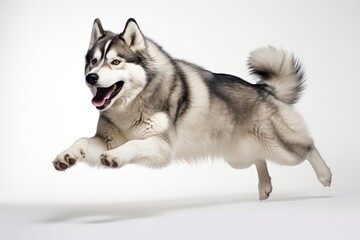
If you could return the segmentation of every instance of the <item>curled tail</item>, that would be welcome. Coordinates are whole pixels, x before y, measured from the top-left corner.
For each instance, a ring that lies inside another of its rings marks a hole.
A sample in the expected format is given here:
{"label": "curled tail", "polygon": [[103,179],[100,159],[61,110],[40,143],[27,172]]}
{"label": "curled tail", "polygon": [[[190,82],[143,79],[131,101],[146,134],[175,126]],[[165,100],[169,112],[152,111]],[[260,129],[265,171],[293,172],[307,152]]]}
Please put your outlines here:
{"label": "curled tail", "polygon": [[251,74],[255,75],[259,80],[258,84],[265,84],[270,87],[268,89],[280,100],[286,103],[291,104],[296,103],[299,98],[304,87],[304,72],[301,65],[297,59],[292,55],[287,54],[285,51],[277,49],[273,47],[266,47],[257,49],[251,53],[247,63]]}

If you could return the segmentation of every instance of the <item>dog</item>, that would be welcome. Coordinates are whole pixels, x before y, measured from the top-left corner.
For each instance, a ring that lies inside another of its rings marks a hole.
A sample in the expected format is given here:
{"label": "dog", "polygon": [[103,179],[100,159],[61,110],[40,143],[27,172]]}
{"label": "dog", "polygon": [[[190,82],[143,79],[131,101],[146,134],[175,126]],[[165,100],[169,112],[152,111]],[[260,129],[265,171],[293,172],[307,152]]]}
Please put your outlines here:
{"label": "dog", "polygon": [[293,104],[297,102],[304,87],[304,70],[298,59],[284,51],[270,46],[257,49],[250,54],[248,61],[249,72],[257,79],[256,84],[252,84],[238,77],[226,74],[214,73],[191,63],[173,58],[155,42],[144,35],[135,20],[131,18],[127,22],[122,33],[118,34],[104,30],[99,19],[94,20],[90,42],[86,56],[85,73],[86,83],[93,95],[92,104],[100,111],[96,135],[90,138],[81,138],[57,156],[53,163],[56,170],[63,171],[82,161],[94,166],[103,166],[109,168],[120,168],[127,164],[138,164],[153,168],[161,168],[167,166],[175,159],[182,159],[192,161],[205,157],[222,158],[235,169],[241,169],[256,165],[259,182],[258,187],[260,200],[267,199],[272,190],[271,179],[269,175],[266,160],[270,160],[283,165],[297,165],[307,159],[313,168],[320,182],[325,186],[330,186],[332,178],[331,171],[320,155],[301,117],[293,108]]}

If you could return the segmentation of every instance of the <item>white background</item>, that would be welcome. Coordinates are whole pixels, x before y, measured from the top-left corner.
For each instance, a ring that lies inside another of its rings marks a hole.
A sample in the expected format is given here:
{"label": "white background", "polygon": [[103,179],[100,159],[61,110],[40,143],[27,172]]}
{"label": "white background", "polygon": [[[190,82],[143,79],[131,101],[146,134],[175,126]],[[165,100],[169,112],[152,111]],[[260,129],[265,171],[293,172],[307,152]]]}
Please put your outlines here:
{"label": "white background", "polygon": [[[215,72],[226,72],[250,80],[246,67],[247,56],[253,49],[266,45],[273,45],[292,52],[302,60],[306,71],[307,86],[300,102],[296,107],[308,124],[319,150],[333,172],[333,186],[329,189],[323,188],[317,180],[313,171],[307,162],[295,167],[286,167],[270,164],[269,169],[274,188],[271,198],[278,201],[271,210],[289,207],[301,213],[304,207],[346,205],[348,211],[359,217],[359,204],[340,199],[359,199],[360,165],[359,88],[360,44],[360,5],[358,1],[309,1],[226,1],[122,1],[25,1],[13,0],[0,2],[0,27],[1,31],[0,58],[0,93],[1,113],[0,136],[1,143],[0,170],[0,203],[4,205],[15,204],[44,206],[49,205],[103,204],[100,210],[91,212],[98,217],[109,213],[114,205],[115,212],[130,211],[132,215],[146,215],[147,211],[164,212],[176,209],[180,216],[182,210],[210,206],[209,212],[215,214],[226,210],[226,204],[238,203],[239,211],[247,210],[247,214],[251,217],[247,204],[258,213],[257,196],[257,178],[255,169],[235,170],[220,161],[206,161],[190,165],[179,163],[161,170],[152,170],[137,166],[129,166],[115,170],[96,169],[80,164],[65,172],[54,171],[51,163],[55,156],[80,137],[94,135],[98,113],[91,103],[91,95],[84,83],[84,57],[88,46],[92,24],[96,17],[100,18],[105,29],[121,32],[127,19],[134,16],[144,34],[160,43],[172,56],[193,62]],[[143,203],[139,211],[134,203]],[[82,209],[84,216],[91,207]],[[207,217],[198,212],[193,216]],[[228,225],[225,219],[219,223]]]}

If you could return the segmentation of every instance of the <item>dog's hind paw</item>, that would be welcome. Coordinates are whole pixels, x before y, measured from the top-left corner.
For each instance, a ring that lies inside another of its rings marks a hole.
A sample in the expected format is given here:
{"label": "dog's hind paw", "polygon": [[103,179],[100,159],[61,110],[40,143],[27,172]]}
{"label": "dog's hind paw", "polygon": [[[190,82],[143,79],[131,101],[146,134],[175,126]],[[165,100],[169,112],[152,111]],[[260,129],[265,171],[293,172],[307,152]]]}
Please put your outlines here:
{"label": "dog's hind paw", "polygon": [[326,187],[330,187],[330,186],[332,182],[332,174],[329,168],[327,167],[323,169],[322,170],[318,175],[317,174],[318,179],[321,183],[322,185]]}
{"label": "dog's hind paw", "polygon": [[63,152],[56,157],[56,159],[52,162],[55,169],[59,171],[63,171],[75,165],[78,160],[85,158],[85,151],[82,149],[77,149],[69,148],[69,149]]}
{"label": "dog's hind paw", "polygon": [[265,200],[269,198],[270,194],[272,191],[272,187],[271,183],[267,183],[269,184],[260,184],[259,187],[259,200],[261,201]]}
{"label": "dog's hind paw", "polygon": [[319,181],[326,187],[330,187],[332,181],[332,177],[331,175],[327,177],[319,177]]}

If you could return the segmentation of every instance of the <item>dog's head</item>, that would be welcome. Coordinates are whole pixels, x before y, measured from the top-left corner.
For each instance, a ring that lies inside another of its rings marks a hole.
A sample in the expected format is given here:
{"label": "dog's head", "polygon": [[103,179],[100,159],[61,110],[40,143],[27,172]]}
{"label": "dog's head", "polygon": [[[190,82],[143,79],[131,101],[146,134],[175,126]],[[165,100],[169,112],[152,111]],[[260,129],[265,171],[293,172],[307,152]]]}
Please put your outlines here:
{"label": "dog's head", "polygon": [[146,84],[146,70],[142,67],[146,50],[146,40],[134,19],[129,19],[126,24],[123,33],[117,34],[103,30],[100,20],[96,19],[93,25],[89,48],[86,57],[85,74],[86,82],[93,95],[92,103],[98,110],[103,111],[109,108],[115,103],[124,108],[130,102],[142,91]]}

